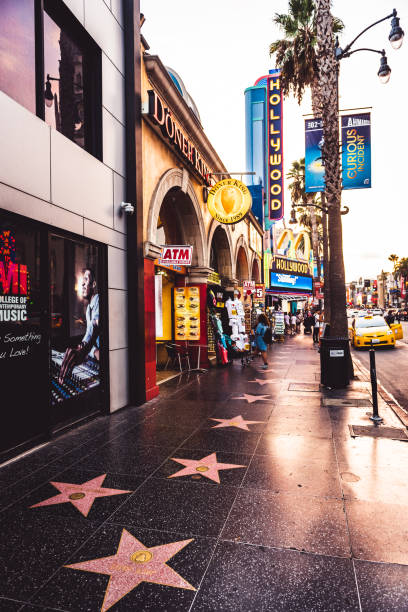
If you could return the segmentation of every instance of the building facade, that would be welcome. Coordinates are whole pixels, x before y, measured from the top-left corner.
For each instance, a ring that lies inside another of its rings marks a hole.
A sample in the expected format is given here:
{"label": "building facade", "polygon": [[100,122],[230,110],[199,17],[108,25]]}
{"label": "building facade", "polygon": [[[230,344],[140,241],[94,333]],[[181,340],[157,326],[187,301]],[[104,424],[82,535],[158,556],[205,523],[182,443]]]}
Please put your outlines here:
{"label": "building facade", "polygon": [[[210,214],[206,205],[208,190],[219,178],[228,177],[228,172],[202,128],[198,110],[179,75],[172,69],[164,66],[160,58],[150,54],[147,42],[142,40],[142,93],[143,215],[144,291],[145,301],[145,355],[146,399],[150,399],[159,393],[158,372],[169,356],[166,347],[169,343],[188,344],[193,365],[207,366],[212,351],[207,307],[209,290],[222,300],[226,291],[232,292],[245,281],[253,279],[260,284],[262,277],[262,227],[251,212],[247,218],[233,226],[221,225]],[[184,343],[184,322],[174,317],[174,292],[183,287],[196,287],[199,298],[189,341]],[[159,262],[162,245],[193,246],[191,266],[166,266]]]}
{"label": "building facade", "polygon": [[32,0],[4,0],[0,6],[0,29],[3,46],[0,64],[1,147],[0,154],[0,370],[5,392],[1,401],[8,411],[2,427],[1,453],[17,452],[43,438],[90,415],[119,409],[128,404],[127,278],[126,271],[126,220],[121,210],[126,184],[125,133],[125,47],[124,20],[121,2],[58,0],[39,2]]}

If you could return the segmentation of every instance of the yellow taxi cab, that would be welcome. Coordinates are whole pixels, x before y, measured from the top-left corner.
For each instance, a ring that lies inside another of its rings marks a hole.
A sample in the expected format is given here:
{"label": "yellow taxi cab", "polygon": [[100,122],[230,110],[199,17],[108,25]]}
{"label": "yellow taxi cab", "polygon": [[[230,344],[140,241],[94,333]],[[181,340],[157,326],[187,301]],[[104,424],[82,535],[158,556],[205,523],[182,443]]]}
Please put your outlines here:
{"label": "yellow taxi cab", "polygon": [[374,315],[365,315],[367,316],[354,318],[349,325],[349,335],[352,345],[356,348],[368,347],[372,345],[377,346],[388,346],[394,348],[396,341],[403,338],[402,324],[396,323],[389,325],[382,316]]}

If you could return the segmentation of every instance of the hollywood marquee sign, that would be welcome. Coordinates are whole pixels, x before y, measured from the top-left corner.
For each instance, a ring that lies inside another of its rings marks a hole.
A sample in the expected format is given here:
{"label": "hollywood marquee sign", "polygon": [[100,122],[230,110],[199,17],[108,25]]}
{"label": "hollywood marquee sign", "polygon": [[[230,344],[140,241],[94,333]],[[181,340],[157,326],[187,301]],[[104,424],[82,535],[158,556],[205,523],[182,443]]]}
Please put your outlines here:
{"label": "hollywood marquee sign", "polygon": [[308,262],[304,261],[295,260],[289,259],[282,257],[276,256],[273,261],[272,270],[277,273],[287,273],[299,275],[304,276],[310,276],[310,268]]}
{"label": "hollywood marquee sign", "polygon": [[155,124],[159,126],[164,136],[182,156],[186,159],[187,163],[201,176],[206,184],[210,186],[210,178],[211,171],[205,163],[200,153],[194,145],[184,133],[173,117],[172,113],[159,96],[154,90],[149,90],[148,93],[149,104],[148,109],[148,116]]}
{"label": "hollywood marquee sign", "polygon": [[269,208],[269,217],[273,222],[282,219],[284,214],[283,181],[283,135],[282,104],[282,96],[280,80],[280,72],[276,71],[274,74],[269,76],[267,80],[267,119],[268,141],[268,186]]}

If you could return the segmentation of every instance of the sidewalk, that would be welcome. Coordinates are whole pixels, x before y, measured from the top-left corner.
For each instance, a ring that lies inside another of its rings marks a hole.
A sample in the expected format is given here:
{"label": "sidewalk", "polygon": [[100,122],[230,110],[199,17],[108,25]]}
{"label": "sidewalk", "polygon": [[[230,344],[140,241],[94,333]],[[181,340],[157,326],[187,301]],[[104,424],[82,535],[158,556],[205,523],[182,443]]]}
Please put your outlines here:
{"label": "sidewalk", "polygon": [[[240,364],[191,375],[188,384],[175,379],[161,387],[161,397],[142,406],[99,418],[0,470],[1,538],[0,610],[32,612],[36,610],[89,611],[109,610],[270,612],[275,611],[408,611],[408,443],[400,441],[365,437],[351,438],[348,425],[369,425],[370,389],[362,374],[344,391],[322,392],[319,387],[319,356],[309,337],[299,335],[270,349],[270,370],[261,370],[258,358],[243,370]],[[388,426],[402,428],[401,422],[381,397],[379,409]]]}

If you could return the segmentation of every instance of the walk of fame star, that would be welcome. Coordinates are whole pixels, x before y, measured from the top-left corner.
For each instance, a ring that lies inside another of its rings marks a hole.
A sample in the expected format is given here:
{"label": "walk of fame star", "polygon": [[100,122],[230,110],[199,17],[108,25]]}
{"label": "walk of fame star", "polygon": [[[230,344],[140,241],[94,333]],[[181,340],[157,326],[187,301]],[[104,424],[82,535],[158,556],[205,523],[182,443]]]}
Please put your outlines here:
{"label": "walk of fame star", "polygon": [[109,609],[143,581],[161,585],[186,589],[195,591],[196,589],[165,563],[193,540],[189,539],[148,548],[125,529],[123,529],[117,551],[115,555],[67,565],[67,568],[110,575],[110,577],[101,610],[103,612]]}
{"label": "walk of fame star", "polygon": [[216,453],[213,453],[199,460],[173,458],[171,459],[185,466],[184,468],[168,477],[168,478],[172,478],[190,475],[195,475],[199,474],[220,484],[219,470],[243,468],[248,466],[234,464],[218,463]]}
{"label": "walk of fame star", "polygon": [[85,516],[87,516],[93,504],[95,498],[130,493],[133,491],[105,488],[101,486],[107,474],[104,474],[81,484],[77,484],[58,482],[50,482],[54,487],[60,491],[60,494],[33,505],[31,508],[65,503],[69,502],[73,505]]}
{"label": "walk of fame star", "polygon": [[245,400],[250,404],[259,400],[265,400],[269,399],[270,395],[257,395],[245,394],[244,392],[243,396],[239,397],[231,398],[233,400]]}
{"label": "walk of fame star", "polygon": [[255,380],[251,380],[247,382],[252,383],[256,383],[262,386],[266,384],[279,383],[282,381],[275,379],[260,379],[256,378]]}
{"label": "walk of fame star", "polygon": [[242,416],[238,415],[229,419],[225,419],[211,418],[211,420],[217,421],[219,424],[212,427],[213,428],[217,428],[234,427],[248,431],[250,431],[247,424],[253,424],[262,423],[265,421],[258,421],[244,420]]}

